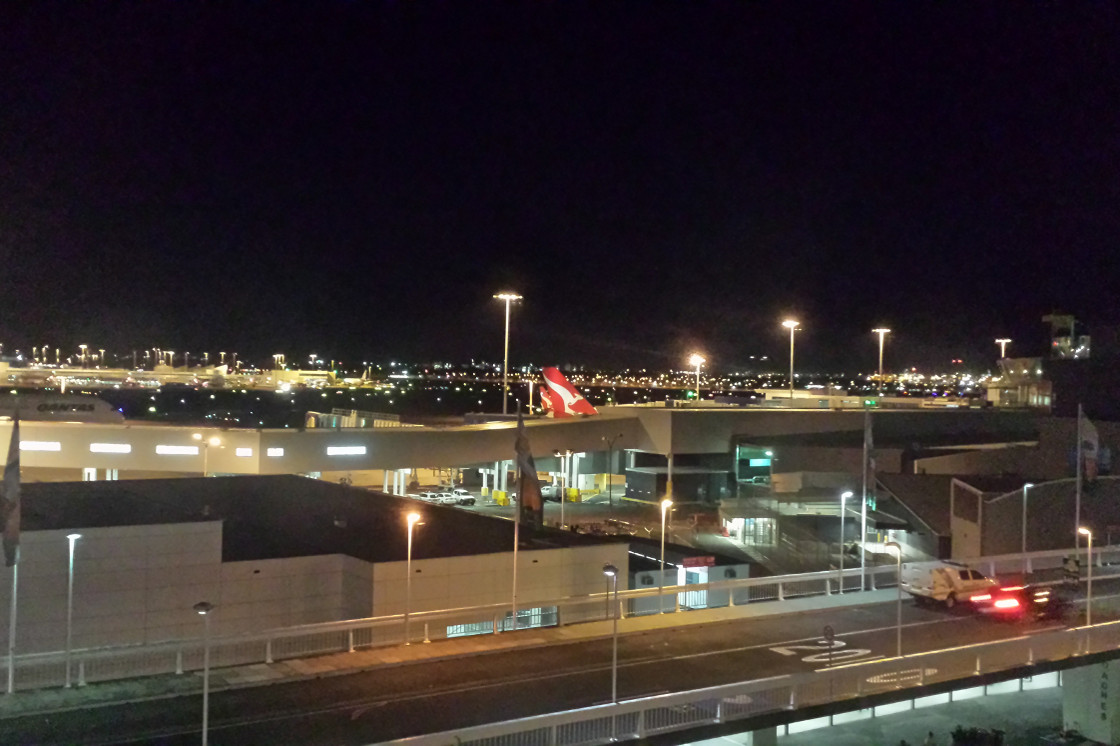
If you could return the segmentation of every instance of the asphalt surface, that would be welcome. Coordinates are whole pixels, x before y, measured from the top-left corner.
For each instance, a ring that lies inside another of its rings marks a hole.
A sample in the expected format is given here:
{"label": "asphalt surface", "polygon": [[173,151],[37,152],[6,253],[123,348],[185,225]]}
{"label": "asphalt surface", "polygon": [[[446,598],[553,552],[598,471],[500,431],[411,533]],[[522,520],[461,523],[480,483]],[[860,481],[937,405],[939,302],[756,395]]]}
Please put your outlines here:
{"label": "asphalt surface", "polygon": [[[611,638],[604,638],[382,668],[345,675],[215,692],[210,697],[210,742],[214,744],[260,744],[357,745],[609,702]],[[619,642],[619,695],[621,699],[786,674],[808,672],[826,665],[828,649],[820,639],[826,623],[835,629],[837,642],[831,651],[836,664],[895,655],[897,604],[881,604],[661,629],[622,636]],[[198,744],[201,706],[199,694],[0,719],[0,744]],[[1012,637],[1064,626],[1061,622],[1000,623],[972,615],[919,607],[907,600],[903,604],[903,653],[908,653]],[[1100,587],[1094,607],[1094,622],[1115,617],[1106,587]]]}

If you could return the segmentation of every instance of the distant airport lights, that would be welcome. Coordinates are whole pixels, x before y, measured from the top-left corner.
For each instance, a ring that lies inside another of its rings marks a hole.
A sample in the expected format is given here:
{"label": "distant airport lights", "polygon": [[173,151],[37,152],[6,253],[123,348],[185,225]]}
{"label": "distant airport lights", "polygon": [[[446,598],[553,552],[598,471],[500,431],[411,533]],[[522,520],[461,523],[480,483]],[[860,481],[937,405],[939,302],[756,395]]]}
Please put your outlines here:
{"label": "distant airport lights", "polygon": [[689,362],[691,366],[695,367],[696,371],[696,398],[698,402],[700,399],[700,373],[701,367],[706,361],[702,355],[694,353],[690,357]]}
{"label": "distant airport lights", "polygon": [[790,337],[790,360],[789,383],[789,395],[792,402],[794,389],[794,333],[799,327],[799,321],[791,319],[787,319],[782,322],[782,326],[789,329]]}
{"label": "distant airport lights", "polygon": [[1009,338],[998,338],[994,341],[1000,346],[1000,358],[1002,359],[1006,358],[1006,346],[1013,341]]}
{"label": "distant airport lights", "polygon": [[508,370],[509,348],[510,313],[511,303],[522,299],[522,296],[514,292],[509,291],[505,291],[492,296],[496,299],[504,301],[505,305],[505,323],[504,352],[502,372],[502,389],[503,393],[502,406],[503,415],[508,413]]}
{"label": "distant airport lights", "polygon": [[878,389],[882,391],[883,375],[883,363],[885,336],[892,331],[888,328],[881,327],[872,330],[873,333],[878,334],[879,338],[878,378]]}

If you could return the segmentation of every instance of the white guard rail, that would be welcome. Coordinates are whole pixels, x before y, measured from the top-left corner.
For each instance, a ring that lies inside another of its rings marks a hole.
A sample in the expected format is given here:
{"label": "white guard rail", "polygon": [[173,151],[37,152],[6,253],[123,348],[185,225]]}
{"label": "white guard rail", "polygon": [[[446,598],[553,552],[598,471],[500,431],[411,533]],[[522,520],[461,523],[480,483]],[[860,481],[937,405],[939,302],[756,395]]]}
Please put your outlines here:
{"label": "white guard rail", "polygon": [[820,669],[815,672],[757,680],[666,695],[659,695],[592,707],[392,741],[381,746],[513,746],[593,746],[745,719],[771,713],[853,699],[851,710],[865,706],[859,698],[913,687],[957,680],[974,675],[995,673],[1043,661],[1058,661],[1120,647],[1120,621],[893,658]]}
{"label": "white guard rail", "polygon": [[[274,629],[211,638],[211,667],[257,664],[405,643],[404,615],[387,616]],[[163,642],[72,650],[72,675],[79,686],[88,683],[198,670],[202,669],[203,641],[201,637]],[[839,590],[840,572],[832,571],[804,574],[728,580],[683,586],[665,586],[660,605],[667,612],[689,612],[687,601],[706,591],[703,608],[734,606],[814,596],[823,599]],[[483,634],[510,630],[509,603],[410,614],[413,640],[446,638],[449,626],[472,625]],[[65,651],[19,654],[16,650],[14,686],[18,691],[64,685],[66,678]],[[977,558],[968,562],[990,575],[1031,572],[1059,577],[1064,559],[1072,550],[1051,551]],[[555,607],[559,625],[610,619],[612,608],[607,592],[584,596],[532,602],[524,605],[540,608]],[[620,615],[657,613],[659,588],[653,587],[619,591]],[[867,568],[868,590],[896,585],[895,564]],[[1095,564],[1120,563],[1120,546],[1094,549],[1093,556]],[[842,581],[845,593],[860,593],[860,568],[844,569]],[[7,676],[7,656],[0,657],[0,671]]]}

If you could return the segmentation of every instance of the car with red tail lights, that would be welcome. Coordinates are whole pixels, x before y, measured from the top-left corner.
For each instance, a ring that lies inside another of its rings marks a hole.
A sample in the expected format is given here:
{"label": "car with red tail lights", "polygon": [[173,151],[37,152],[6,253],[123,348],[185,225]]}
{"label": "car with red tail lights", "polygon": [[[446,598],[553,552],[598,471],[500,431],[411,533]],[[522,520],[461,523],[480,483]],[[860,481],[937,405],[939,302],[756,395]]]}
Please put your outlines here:
{"label": "car with red tail lights", "polygon": [[1068,619],[1075,611],[1074,599],[1068,590],[1058,585],[1043,585],[1019,584],[992,588],[989,592],[975,595],[969,600],[977,611],[990,617],[1010,621],[1028,621],[1042,619]]}

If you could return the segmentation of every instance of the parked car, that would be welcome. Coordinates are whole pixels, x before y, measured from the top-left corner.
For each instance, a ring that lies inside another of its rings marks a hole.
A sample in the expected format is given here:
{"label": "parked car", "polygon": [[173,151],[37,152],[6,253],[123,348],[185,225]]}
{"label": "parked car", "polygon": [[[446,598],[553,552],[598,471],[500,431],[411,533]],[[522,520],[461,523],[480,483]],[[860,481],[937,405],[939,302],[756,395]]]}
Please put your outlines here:
{"label": "parked car", "polygon": [[429,491],[425,491],[420,493],[415,497],[426,502],[439,503],[439,493]]}
{"label": "parked car", "polygon": [[1064,619],[1071,615],[1074,609],[1073,599],[1068,590],[1059,586],[1046,586],[1026,584],[995,588],[988,593],[975,595],[971,599],[977,611],[994,618],[1010,621],[1026,621],[1038,619]]}
{"label": "parked car", "polygon": [[962,602],[970,600],[973,596],[986,594],[999,583],[995,580],[988,578],[981,573],[962,564],[949,561],[925,563],[907,563],[902,567],[901,589],[915,597],[918,603],[934,601],[944,604],[947,608],[951,608]]}
{"label": "parked car", "polygon": [[436,497],[434,501],[442,505],[458,505],[460,497],[451,492],[441,492],[436,494]]}
{"label": "parked car", "polygon": [[559,501],[562,494],[561,484],[547,483],[541,485],[541,493],[543,499],[553,501]]}

